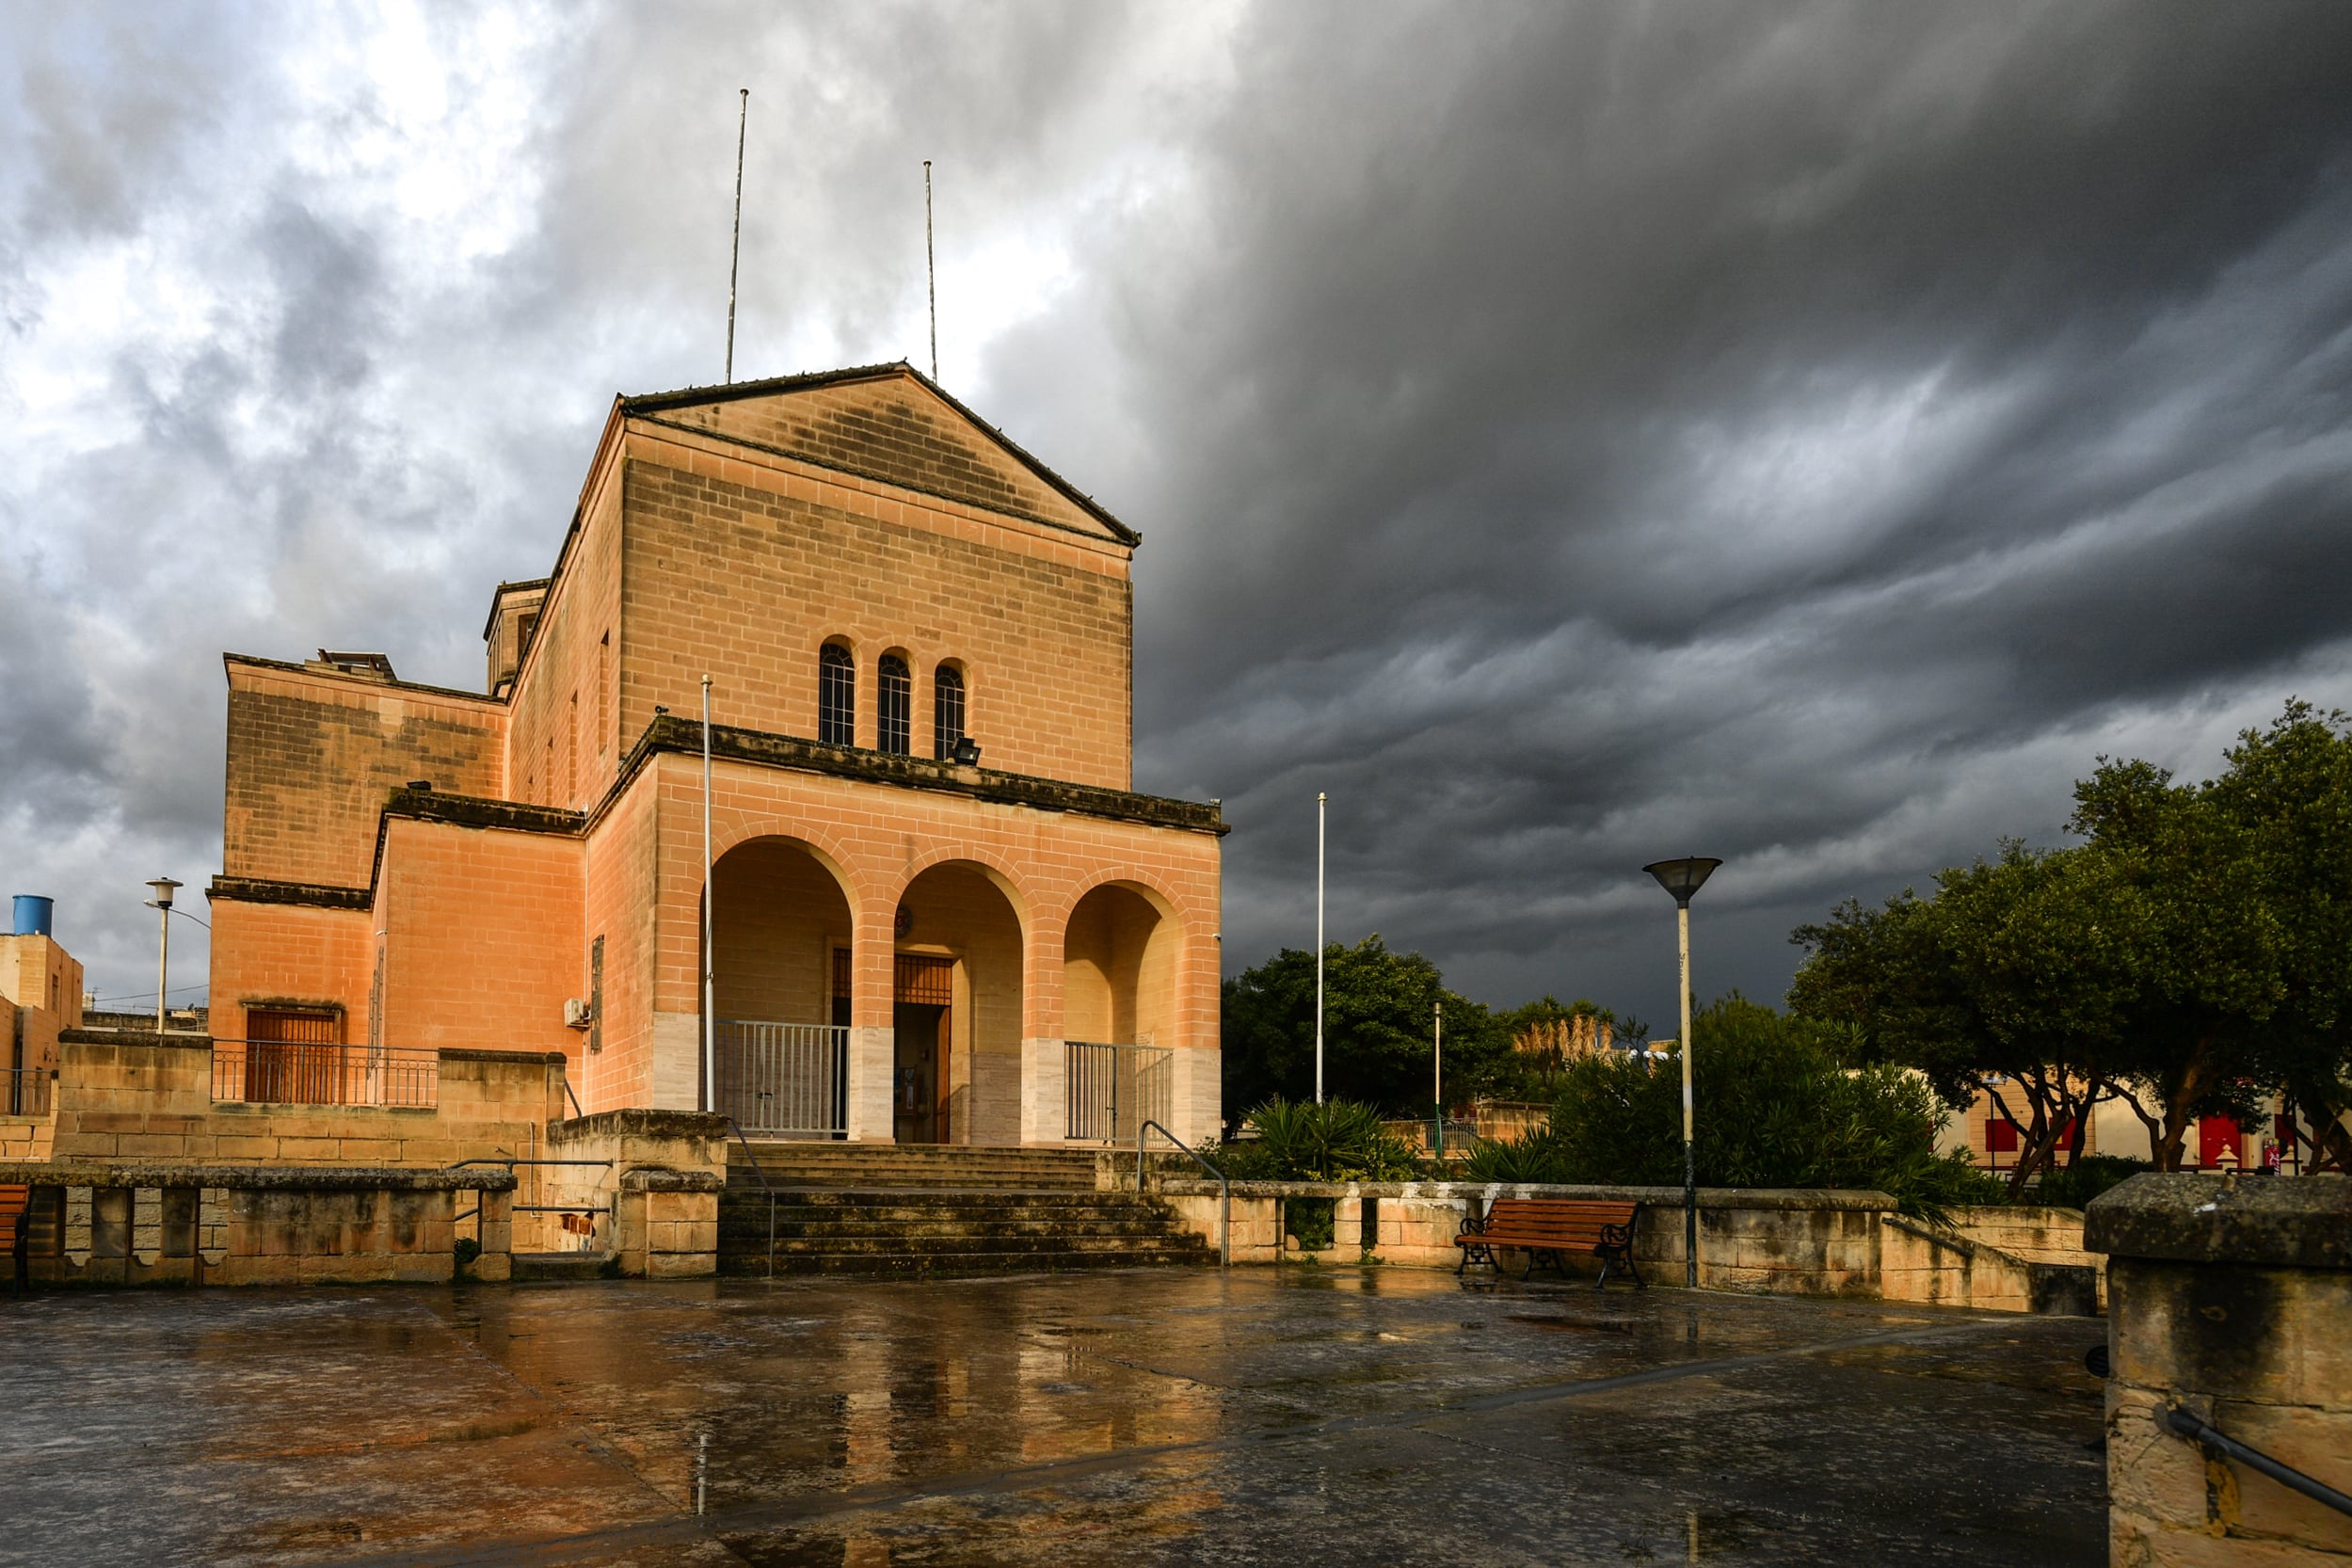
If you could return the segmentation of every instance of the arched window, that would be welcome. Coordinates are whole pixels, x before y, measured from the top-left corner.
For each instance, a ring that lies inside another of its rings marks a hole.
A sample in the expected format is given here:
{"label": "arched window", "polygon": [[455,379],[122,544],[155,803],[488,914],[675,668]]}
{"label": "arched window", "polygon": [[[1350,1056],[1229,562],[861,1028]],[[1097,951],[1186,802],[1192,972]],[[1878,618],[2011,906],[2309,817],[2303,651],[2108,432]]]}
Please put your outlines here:
{"label": "arched window", "polygon": [[904,657],[888,653],[879,660],[878,677],[877,745],[882,752],[903,755],[911,754],[911,672]]}
{"label": "arched window", "polygon": [[855,744],[856,676],[849,649],[828,642],[821,650],[820,674],[819,743],[846,746]]}
{"label": "arched window", "polygon": [[966,688],[960,670],[950,664],[940,664],[935,672],[935,758],[949,760],[965,733],[966,718]]}

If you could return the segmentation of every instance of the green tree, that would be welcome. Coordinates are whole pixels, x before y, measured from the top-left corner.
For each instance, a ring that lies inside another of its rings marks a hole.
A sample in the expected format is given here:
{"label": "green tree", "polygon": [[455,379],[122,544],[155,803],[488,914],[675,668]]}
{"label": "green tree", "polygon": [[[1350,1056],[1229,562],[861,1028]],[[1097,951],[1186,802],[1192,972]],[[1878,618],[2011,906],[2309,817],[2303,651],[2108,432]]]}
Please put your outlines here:
{"label": "green tree", "polygon": [[1940,872],[1936,895],[1924,900],[1909,889],[1874,911],[1849,900],[1826,923],[1799,927],[1791,938],[1810,951],[1792,984],[1789,1000],[1797,1016],[1833,1027],[1844,1056],[1857,1064],[1896,1064],[1918,1069],[1948,1107],[1964,1108],[1980,1093],[2022,1130],[2019,1159],[2009,1177],[2013,1195],[2037,1173],[2079,1155],[2091,1109],[2117,1091],[2131,1016],[2142,986],[2137,890],[2113,859],[2083,849],[2038,853],[2010,841],[1995,859]]}
{"label": "green tree", "polygon": [[[1508,1076],[1509,1036],[1487,1008],[1446,989],[1438,967],[1419,953],[1395,953],[1376,933],[1352,948],[1334,943],[1325,952],[1325,1096],[1364,1101],[1397,1116],[1425,1116],[1432,1108],[1434,1007],[1444,1002],[1447,1098],[1469,1097]],[[1315,960],[1310,951],[1284,949],[1272,959],[1224,983],[1223,989],[1223,1091],[1229,1113],[1278,1100],[1314,1100]]]}
{"label": "green tree", "polygon": [[[1985,1200],[1999,1192],[1959,1160],[1937,1157],[1934,1141],[1945,1114],[1922,1076],[1894,1064],[1848,1068],[1831,1047],[1839,1032],[1733,995],[1700,1011],[1693,1019],[1696,1174],[1701,1184],[1713,1187],[1840,1188],[1887,1191],[1905,1211],[1934,1216],[1949,1205]],[[1640,1053],[1609,1052],[1570,1063],[1547,1128],[1517,1144],[1483,1145],[1472,1155],[1470,1173],[1479,1179],[1679,1186],[1682,1178],[1680,1062],[1672,1053],[1660,1062]]]}

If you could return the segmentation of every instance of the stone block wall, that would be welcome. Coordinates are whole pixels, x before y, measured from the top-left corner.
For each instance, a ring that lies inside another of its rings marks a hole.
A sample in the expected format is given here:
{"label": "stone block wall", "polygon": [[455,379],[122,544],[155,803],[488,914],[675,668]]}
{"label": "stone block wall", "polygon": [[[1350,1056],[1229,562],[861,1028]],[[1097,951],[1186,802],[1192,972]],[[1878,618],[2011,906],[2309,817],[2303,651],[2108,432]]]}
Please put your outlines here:
{"label": "stone block wall", "polygon": [[[1942,1231],[1895,1216],[1892,1197],[1862,1192],[1701,1190],[1699,1282],[1703,1288],[1936,1303],[2003,1311],[2087,1314],[2094,1311],[2096,1271],[2091,1266],[2023,1259],[1953,1231]],[[1382,1264],[1455,1269],[1463,1256],[1453,1242],[1468,1219],[1502,1197],[1554,1197],[1640,1202],[1634,1244],[1636,1265],[1647,1281],[1678,1286],[1684,1281],[1684,1218],[1679,1189],[1430,1183],[1236,1183],[1231,1202],[1232,1261],[1267,1264],[1300,1256],[1282,1217],[1286,1199],[1333,1202],[1333,1243],[1318,1255],[1326,1261],[1353,1262],[1368,1251]],[[1220,1205],[1215,1183],[1177,1176],[1171,1160],[1153,1159],[1147,1182],[1193,1231],[1215,1244]],[[1108,1152],[1098,1160],[1097,1184],[1123,1188],[1133,1180],[1133,1163]],[[2063,1232],[2060,1220],[2045,1218],[2038,1234],[2055,1241]],[[1585,1273],[1598,1273],[1596,1258],[1571,1260]]]}
{"label": "stone block wall", "polygon": [[[440,1055],[436,1105],[429,1107],[268,1104],[212,1099],[212,1041],[201,1035],[143,1035],[76,1031],[64,1036],[48,1132],[52,1159],[249,1164],[440,1166],[496,1154],[527,1155],[566,1108],[563,1056],[544,1053],[447,1050]],[[0,1147],[13,1147],[5,1124],[0,1124]],[[37,1144],[38,1129],[24,1136]]]}
{"label": "stone block wall", "polygon": [[625,1276],[686,1277],[712,1274],[716,1269],[718,1194],[726,1185],[728,1131],[724,1117],[697,1112],[625,1109],[551,1123],[546,1146],[548,1158],[580,1163],[544,1167],[533,1185],[539,1203],[580,1206],[594,1227],[585,1233],[550,1228],[540,1233],[559,1250],[602,1252],[612,1256]]}
{"label": "stone block wall", "polygon": [[328,1284],[448,1281],[456,1273],[458,1204],[479,1208],[480,1256],[468,1271],[476,1279],[505,1279],[509,1272],[508,1192],[513,1178],[504,1171],[459,1173],[371,1169],[319,1171],[280,1167],[70,1162],[0,1164],[0,1181],[31,1186],[24,1260],[27,1278],[34,1284],[90,1286]]}
{"label": "stone block wall", "polygon": [[2352,1180],[2343,1176],[2233,1177],[2152,1174],[2136,1176],[2088,1206],[2085,1241],[2109,1256],[2111,1374],[2106,1403],[2111,1562],[2149,1568],[2338,1563],[2352,1560],[2352,1518],[2175,1434],[2163,1424],[2167,1407],[2179,1405],[2213,1427],[2340,1492],[2352,1493]]}

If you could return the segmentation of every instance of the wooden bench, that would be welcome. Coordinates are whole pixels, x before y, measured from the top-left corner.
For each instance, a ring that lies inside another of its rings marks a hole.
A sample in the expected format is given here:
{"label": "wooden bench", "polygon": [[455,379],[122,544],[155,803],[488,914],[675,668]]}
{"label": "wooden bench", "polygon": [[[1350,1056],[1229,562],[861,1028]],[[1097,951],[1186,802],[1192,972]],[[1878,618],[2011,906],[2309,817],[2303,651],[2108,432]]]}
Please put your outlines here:
{"label": "wooden bench", "polygon": [[0,1184],[0,1257],[8,1258],[14,1284],[21,1288],[25,1285],[26,1261],[24,1245],[31,1192],[30,1185]]}
{"label": "wooden bench", "polygon": [[1528,1256],[1522,1278],[1528,1278],[1541,1262],[1564,1272],[1568,1253],[1591,1254],[1603,1259],[1599,1287],[1604,1289],[1611,1269],[1621,1264],[1639,1288],[1647,1288],[1633,1262],[1632,1242],[1639,1202],[1496,1198],[1483,1219],[1471,1218],[1455,1241],[1463,1253],[1458,1277],[1474,1262],[1502,1272],[1497,1249],[1522,1250]]}

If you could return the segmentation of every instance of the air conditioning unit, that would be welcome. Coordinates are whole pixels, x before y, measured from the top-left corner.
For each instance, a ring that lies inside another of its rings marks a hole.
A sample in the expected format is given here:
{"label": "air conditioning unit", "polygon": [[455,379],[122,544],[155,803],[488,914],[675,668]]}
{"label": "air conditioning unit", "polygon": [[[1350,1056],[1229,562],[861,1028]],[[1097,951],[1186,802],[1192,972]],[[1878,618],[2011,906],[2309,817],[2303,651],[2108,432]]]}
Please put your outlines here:
{"label": "air conditioning unit", "polygon": [[574,998],[566,1000],[564,1006],[565,1023],[567,1027],[576,1030],[586,1030],[592,1022],[592,1008],[587,1000]]}

